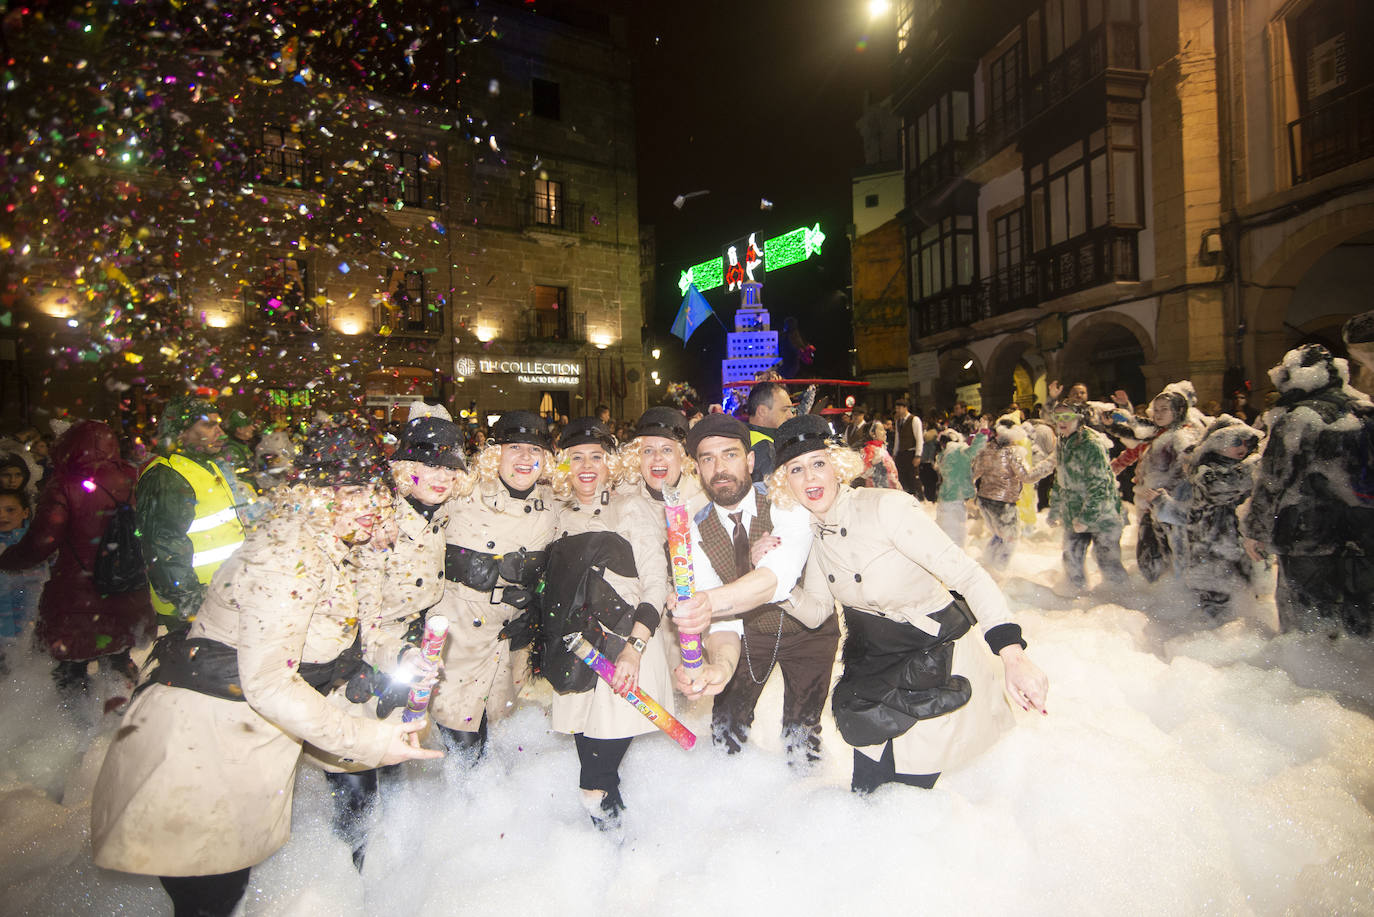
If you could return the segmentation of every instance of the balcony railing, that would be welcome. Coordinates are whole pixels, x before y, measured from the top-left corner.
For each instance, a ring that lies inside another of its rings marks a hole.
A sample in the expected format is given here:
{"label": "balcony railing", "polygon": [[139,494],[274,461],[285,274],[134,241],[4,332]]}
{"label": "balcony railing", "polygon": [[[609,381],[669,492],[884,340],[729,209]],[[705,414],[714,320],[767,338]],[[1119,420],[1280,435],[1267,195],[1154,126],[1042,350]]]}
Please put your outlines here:
{"label": "balcony railing", "polygon": [[1129,22],[1111,22],[1098,26],[1031,78],[1024,98],[1026,107],[1023,118],[1027,122],[1064,101],[1107,69],[1139,70],[1140,64],[1139,25]]}
{"label": "balcony railing", "polygon": [[968,165],[970,145],[967,141],[951,141],[938,149],[910,173],[910,200],[917,201],[927,196],[947,189],[951,182],[958,180],[966,173]]}
{"label": "balcony railing", "polygon": [[1112,22],[1097,27],[1031,78],[1017,98],[991,112],[986,120],[975,128],[967,152],[967,165],[971,167],[985,161],[1015,139],[1022,128],[1039,115],[1063,101],[1108,69],[1137,70],[1140,64],[1139,25],[1128,22]]}
{"label": "balcony railing", "polygon": [[585,342],[587,338],[585,313],[578,313],[559,310],[533,309],[523,315],[522,333],[525,339],[531,341],[564,341],[578,343]]}
{"label": "balcony railing", "polygon": [[1137,230],[1105,227],[1045,250],[1018,264],[999,270],[977,284],[952,288],[913,305],[909,325],[913,350],[921,349],[917,344],[921,338],[949,330],[968,326],[977,321],[1025,308],[1030,308],[1058,297],[1111,282],[1139,280]]}
{"label": "balcony railing", "polygon": [[1288,124],[1292,167],[1292,181],[1296,185],[1374,156],[1374,84],[1348,94]]}
{"label": "balcony railing", "polygon": [[286,147],[270,147],[257,150],[248,165],[248,177],[250,181],[293,188],[306,188],[313,184],[316,176],[321,173],[321,160],[300,150]]}
{"label": "balcony railing", "polygon": [[522,197],[520,201],[521,222],[522,228],[528,230],[556,230],[580,234],[583,230],[583,203],[574,201],[560,200],[551,205],[546,197]]}

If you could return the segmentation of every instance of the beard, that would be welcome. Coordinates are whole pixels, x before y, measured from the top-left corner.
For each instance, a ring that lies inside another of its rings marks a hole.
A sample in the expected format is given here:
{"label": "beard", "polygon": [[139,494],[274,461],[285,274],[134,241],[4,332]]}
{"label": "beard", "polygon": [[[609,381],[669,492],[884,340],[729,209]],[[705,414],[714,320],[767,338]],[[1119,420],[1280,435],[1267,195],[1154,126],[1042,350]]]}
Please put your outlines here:
{"label": "beard", "polygon": [[748,479],[742,480],[729,475],[718,475],[709,481],[702,481],[704,492],[716,504],[727,507],[739,504],[748,494],[752,487],[752,481]]}

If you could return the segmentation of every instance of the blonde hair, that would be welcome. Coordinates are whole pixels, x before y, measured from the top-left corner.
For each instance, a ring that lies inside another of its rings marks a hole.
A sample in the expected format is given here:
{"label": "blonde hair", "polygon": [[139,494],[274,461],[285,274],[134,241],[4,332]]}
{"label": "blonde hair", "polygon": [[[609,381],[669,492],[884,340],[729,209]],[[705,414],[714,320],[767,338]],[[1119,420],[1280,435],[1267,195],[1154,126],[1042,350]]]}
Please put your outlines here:
{"label": "blonde hair", "polygon": [[[414,479],[418,474],[420,468],[427,467],[424,463],[407,460],[397,460],[390,463],[397,495],[403,498],[411,495],[414,485]],[[451,469],[455,476],[454,488],[450,491],[449,499],[455,496],[463,497],[468,495],[473,491],[476,481],[471,475],[460,469]]]}
{"label": "blonde hair", "polygon": [[[551,480],[553,497],[569,502],[573,499],[572,484],[572,477],[567,449],[556,452],[552,466]],[[624,462],[617,452],[608,450],[603,449],[607,456],[606,465],[609,472],[609,478],[603,489],[610,491],[624,480],[623,473]]]}
{"label": "blonde hair", "polygon": [[[840,487],[848,486],[849,482],[860,476],[864,470],[863,458],[854,450],[827,442],[824,448],[828,458],[835,468]],[[775,469],[767,479],[769,498],[773,506],[782,509],[789,509],[798,505],[787,483],[787,467],[792,462],[812,453],[808,452],[791,460]]]}
{"label": "blonde hair", "polygon": [[[490,441],[478,454],[470,466],[475,469],[475,483],[494,486],[499,480],[499,471],[502,445]],[[542,471],[536,482],[541,482],[549,480],[554,462],[548,450],[543,450],[544,455],[541,464]]]}
{"label": "blonde hair", "polygon": [[[625,443],[620,449],[619,454],[621,481],[632,486],[638,486],[642,481],[641,466],[643,439],[641,435]],[[678,458],[684,475],[697,475],[696,462],[687,453],[682,443],[671,439],[675,446]]]}

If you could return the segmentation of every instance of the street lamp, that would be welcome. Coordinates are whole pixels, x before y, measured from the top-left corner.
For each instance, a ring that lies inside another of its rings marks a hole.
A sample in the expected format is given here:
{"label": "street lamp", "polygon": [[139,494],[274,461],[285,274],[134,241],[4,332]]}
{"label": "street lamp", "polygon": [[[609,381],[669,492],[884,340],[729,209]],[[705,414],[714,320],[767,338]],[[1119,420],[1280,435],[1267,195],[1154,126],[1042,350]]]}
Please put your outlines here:
{"label": "street lamp", "polygon": [[654,347],[651,352],[652,358],[656,360],[660,358],[661,354],[660,348]]}
{"label": "street lamp", "polygon": [[868,7],[869,19],[876,19],[885,15],[891,8],[890,3],[886,0],[869,0]]}

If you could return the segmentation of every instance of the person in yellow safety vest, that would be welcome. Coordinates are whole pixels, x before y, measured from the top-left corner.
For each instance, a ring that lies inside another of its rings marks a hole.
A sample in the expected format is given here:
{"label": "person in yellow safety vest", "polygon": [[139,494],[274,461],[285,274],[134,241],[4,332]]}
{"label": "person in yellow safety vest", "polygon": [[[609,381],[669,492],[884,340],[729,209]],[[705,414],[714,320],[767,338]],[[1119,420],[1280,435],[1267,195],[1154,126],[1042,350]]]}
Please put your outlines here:
{"label": "person in yellow safety vest", "polygon": [[763,482],[774,469],[774,435],[778,426],[795,415],[795,409],[786,388],[778,383],[764,382],[753,385],[746,403],[751,451],[755,456],[752,478],[755,482]]}
{"label": "person in yellow safety vest", "polygon": [[218,412],[209,402],[188,396],[171,400],[159,421],[158,438],[165,454],[148,464],[138,482],[136,511],[140,546],[146,563],[153,605],[161,623],[174,630],[186,627],[196,614],[215,570],[244,543],[244,530],[235,508],[236,481],[233,472],[218,461],[224,440]]}

